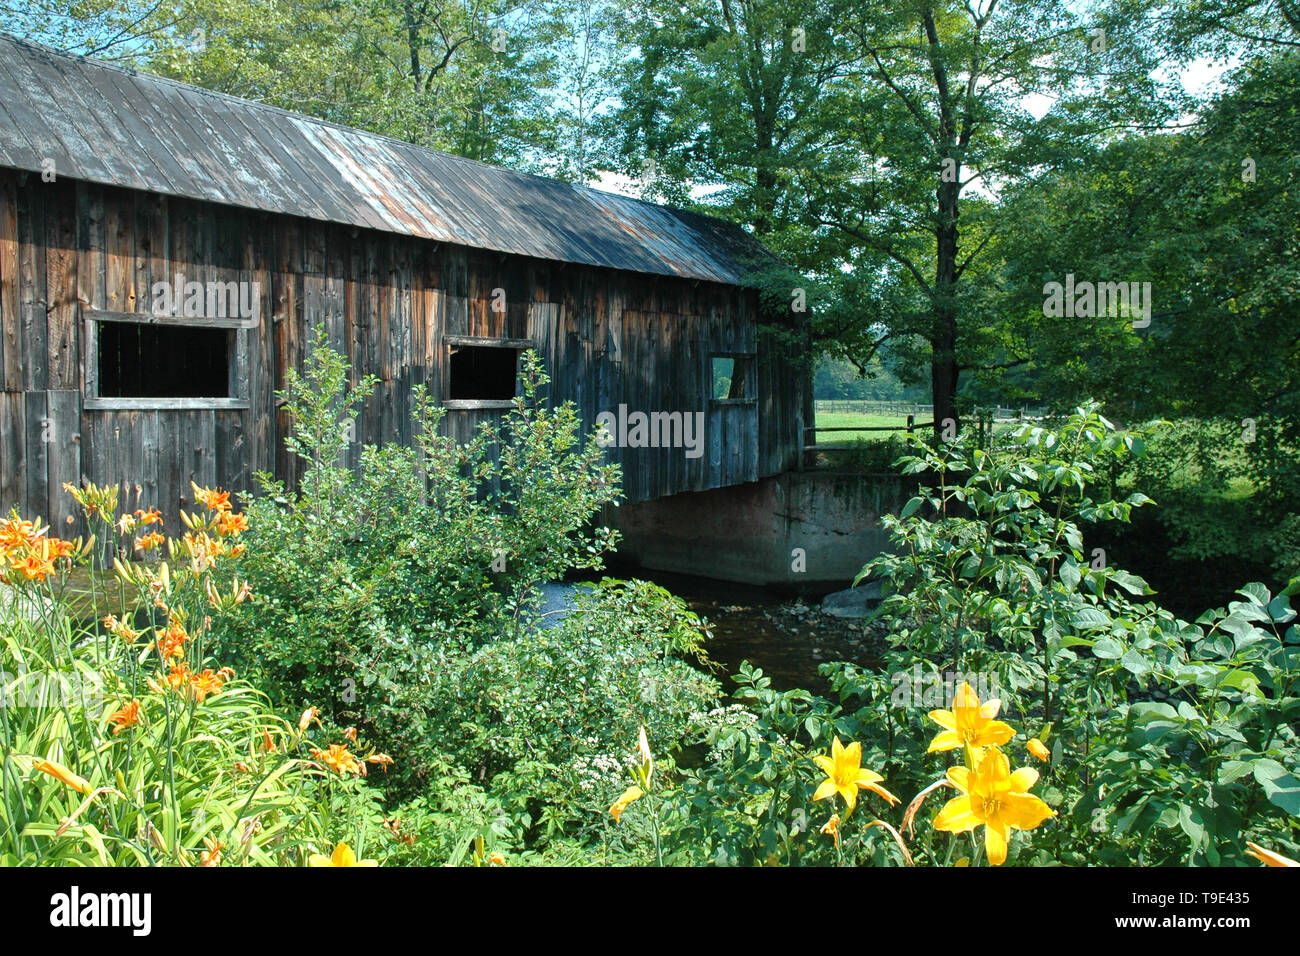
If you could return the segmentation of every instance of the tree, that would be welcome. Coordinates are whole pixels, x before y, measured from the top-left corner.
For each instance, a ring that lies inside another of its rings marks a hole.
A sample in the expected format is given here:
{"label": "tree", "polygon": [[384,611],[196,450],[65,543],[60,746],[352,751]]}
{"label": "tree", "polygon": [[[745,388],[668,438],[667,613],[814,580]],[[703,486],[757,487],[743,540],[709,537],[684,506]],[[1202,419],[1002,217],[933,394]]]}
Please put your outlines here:
{"label": "tree", "polygon": [[[644,195],[684,206],[695,205],[746,226],[791,267],[761,269],[757,277],[774,346],[807,357],[807,375],[812,376],[814,316],[819,324],[835,322],[834,303],[846,300],[839,288],[847,279],[824,247],[826,237],[811,225],[805,202],[809,190],[799,181],[815,169],[853,170],[860,160],[841,131],[853,116],[852,59],[840,29],[853,3],[844,0],[639,0],[626,10],[621,39],[632,51],[619,76],[621,107],[613,117],[623,172],[642,178]],[[810,387],[804,419],[812,421]]]}
{"label": "tree", "polygon": [[871,118],[850,127],[864,158],[862,175],[847,179],[821,176],[808,204],[820,211],[820,222],[845,240],[845,261],[867,270],[896,297],[899,285],[906,291],[905,308],[888,320],[889,334],[923,340],[933,398],[936,426],[959,416],[956,404],[961,374],[1001,363],[1004,334],[1000,318],[988,308],[992,269],[983,258],[999,233],[993,198],[1004,185],[1070,161],[1087,143],[1139,124],[1155,125],[1173,119],[1180,98],[1153,79],[1156,63],[1144,42],[1151,29],[1142,4],[1126,4],[1137,13],[1084,17],[1058,0],[985,0],[974,2],[861,3],[846,25],[864,73],[860,113]]}
{"label": "tree", "polygon": [[613,169],[615,164],[610,154],[611,130],[607,122],[614,105],[614,79],[617,59],[622,48],[617,35],[618,9],[606,0],[567,0],[557,12],[562,27],[557,31],[556,76],[551,107],[555,126],[555,142],[547,173],[555,177],[586,184],[591,182],[601,170]]}
{"label": "tree", "polygon": [[710,186],[709,207],[745,224],[839,303],[820,306],[818,332],[863,368],[885,343],[915,371],[927,367],[938,426],[956,416],[960,375],[995,362],[1005,343],[986,289],[991,271],[981,258],[995,238],[994,197],[1002,185],[1075,156],[1089,142],[1134,125],[1168,123],[1182,105],[1172,84],[1157,83],[1147,4],[1126,2],[1102,18],[1084,18],[1061,0],[798,2],[793,4],[699,0],[686,4],[644,0],[628,27],[643,38],[624,79],[624,156],[654,159],[668,184],[659,193],[677,201]]}

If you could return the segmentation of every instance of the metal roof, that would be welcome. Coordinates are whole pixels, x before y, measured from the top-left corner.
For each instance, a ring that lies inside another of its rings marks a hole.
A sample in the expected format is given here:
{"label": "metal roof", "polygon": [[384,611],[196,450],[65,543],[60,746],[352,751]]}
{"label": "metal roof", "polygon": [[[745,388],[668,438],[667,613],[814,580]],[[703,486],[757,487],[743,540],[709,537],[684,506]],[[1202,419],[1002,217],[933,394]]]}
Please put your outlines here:
{"label": "metal roof", "polygon": [[59,176],[414,236],[511,254],[739,285],[755,263],[773,258],[754,238],[732,223],[572,184],[509,170],[83,57],[79,58],[0,34],[0,165],[36,172],[51,158]]}

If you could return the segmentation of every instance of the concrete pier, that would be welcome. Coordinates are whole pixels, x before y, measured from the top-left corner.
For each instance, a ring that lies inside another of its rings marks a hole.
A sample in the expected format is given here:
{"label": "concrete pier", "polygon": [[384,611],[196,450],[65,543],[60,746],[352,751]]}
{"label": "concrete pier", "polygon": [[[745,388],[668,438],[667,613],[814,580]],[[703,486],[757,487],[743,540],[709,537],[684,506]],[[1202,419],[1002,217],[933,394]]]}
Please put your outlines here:
{"label": "concrete pier", "polygon": [[648,568],[751,584],[826,590],[844,588],[868,561],[888,547],[888,538],[880,523],[881,514],[896,513],[915,491],[915,479],[893,474],[872,475],[807,471],[787,473],[750,483],[714,490],[679,494],[614,509],[611,518],[625,537],[618,550],[620,559]]}

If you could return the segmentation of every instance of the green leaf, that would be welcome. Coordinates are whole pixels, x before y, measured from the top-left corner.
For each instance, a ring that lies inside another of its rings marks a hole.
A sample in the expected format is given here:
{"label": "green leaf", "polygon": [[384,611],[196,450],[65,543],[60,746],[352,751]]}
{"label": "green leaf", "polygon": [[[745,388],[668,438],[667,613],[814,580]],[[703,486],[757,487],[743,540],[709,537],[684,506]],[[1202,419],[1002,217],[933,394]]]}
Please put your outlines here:
{"label": "green leaf", "polygon": [[1205,835],[1205,829],[1201,820],[1200,809],[1184,802],[1178,809],[1178,822],[1180,827],[1192,842],[1194,846],[1203,842]]}
{"label": "green leaf", "polygon": [[1099,640],[1093,645],[1093,655],[1102,659],[1119,659],[1124,653],[1124,649],[1120,643],[1112,638],[1107,637]]}
{"label": "green leaf", "polygon": [[1252,582],[1243,586],[1238,592],[1246,596],[1253,602],[1262,606],[1268,604],[1271,596],[1268,588],[1261,583],[1256,582]]}
{"label": "green leaf", "polygon": [[[1150,673],[1153,668],[1151,663],[1139,652],[1131,648],[1123,654],[1121,665],[1131,673],[1138,677],[1143,677]],[[1093,652],[1096,653],[1096,647]]]}
{"label": "green leaf", "polygon": [[1274,760],[1264,758],[1255,761],[1254,774],[1256,781],[1261,785],[1268,800],[1292,816],[1300,816],[1300,779],[1287,771],[1281,764]]}
{"label": "green leaf", "polygon": [[1145,580],[1137,575],[1117,569],[1111,573],[1110,580],[1132,594],[1139,595],[1153,594],[1155,592]]}
{"label": "green leaf", "polygon": [[1081,629],[1109,628],[1112,623],[1110,617],[1098,609],[1091,607],[1085,607],[1075,612],[1071,620],[1074,626]]}
{"label": "green leaf", "polygon": [[1285,623],[1290,621],[1296,617],[1296,612],[1291,607],[1289,601],[1286,597],[1280,595],[1272,600],[1269,604],[1267,610],[1273,621],[1277,623]]}

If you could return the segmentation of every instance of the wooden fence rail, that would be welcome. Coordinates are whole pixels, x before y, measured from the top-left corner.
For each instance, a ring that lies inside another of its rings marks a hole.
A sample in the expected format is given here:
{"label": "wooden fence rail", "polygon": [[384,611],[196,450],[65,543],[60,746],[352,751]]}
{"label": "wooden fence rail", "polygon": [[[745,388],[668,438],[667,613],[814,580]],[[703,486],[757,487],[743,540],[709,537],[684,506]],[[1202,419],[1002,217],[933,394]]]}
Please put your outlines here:
{"label": "wooden fence rail", "polygon": [[[932,404],[867,400],[837,399],[817,399],[815,408],[820,412],[836,412],[887,415],[933,415],[934,409]],[[1023,406],[1016,408],[1000,406],[979,406],[976,411],[991,411],[995,420],[1020,420],[1041,417],[1044,410]]]}

